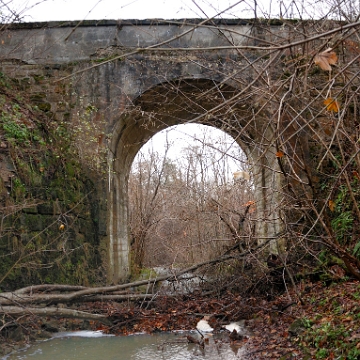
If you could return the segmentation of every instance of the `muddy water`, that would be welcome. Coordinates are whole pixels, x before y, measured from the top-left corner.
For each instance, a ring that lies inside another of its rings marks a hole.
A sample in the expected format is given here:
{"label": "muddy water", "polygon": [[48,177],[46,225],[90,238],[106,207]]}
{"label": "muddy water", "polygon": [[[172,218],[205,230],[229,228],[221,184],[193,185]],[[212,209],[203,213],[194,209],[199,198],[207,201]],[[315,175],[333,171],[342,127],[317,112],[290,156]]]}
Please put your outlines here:
{"label": "muddy water", "polygon": [[[209,342],[202,351],[197,344],[187,344],[186,333],[164,333],[153,335],[137,335],[116,337],[114,336],[103,336],[99,333],[93,332],[78,332],[59,334],[55,338],[32,345],[26,349],[2,358],[2,360],[26,359],[37,360],[109,360],[188,360],[196,359],[217,360],[228,360],[241,359],[244,350],[240,348],[232,347],[227,343],[223,341],[216,336],[209,336]],[[193,338],[199,335],[195,333],[192,333]]]}

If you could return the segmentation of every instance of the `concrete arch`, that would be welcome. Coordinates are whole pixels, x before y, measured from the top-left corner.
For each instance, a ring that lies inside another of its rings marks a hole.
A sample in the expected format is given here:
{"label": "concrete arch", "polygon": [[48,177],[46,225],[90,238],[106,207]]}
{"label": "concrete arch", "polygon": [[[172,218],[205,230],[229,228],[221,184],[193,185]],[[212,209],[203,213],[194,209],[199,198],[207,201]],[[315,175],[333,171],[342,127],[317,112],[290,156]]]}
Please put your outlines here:
{"label": "concrete arch", "polygon": [[[272,130],[263,120],[253,121],[253,105],[250,101],[245,105],[233,99],[239,90],[229,85],[202,78],[176,80],[156,85],[144,92],[134,100],[132,106],[122,114],[113,131],[109,160],[108,205],[109,263],[109,280],[116,282],[124,280],[128,277],[130,270],[130,247],[128,229],[128,179],[133,160],[140,148],[156,133],[170,126],[192,122],[213,126],[222,130],[232,136],[244,151],[252,165],[252,170],[255,181],[255,199],[257,206],[257,215],[259,219],[256,226],[256,235],[261,242],[279,232],[281,226],[277,209],[280,181],[273,169],[277,167],[275,153],[270,151],[268,145],[272,140]],[[215,111],[208,112],[215,107]],[[272,252],[276,252],[275,246]]]}

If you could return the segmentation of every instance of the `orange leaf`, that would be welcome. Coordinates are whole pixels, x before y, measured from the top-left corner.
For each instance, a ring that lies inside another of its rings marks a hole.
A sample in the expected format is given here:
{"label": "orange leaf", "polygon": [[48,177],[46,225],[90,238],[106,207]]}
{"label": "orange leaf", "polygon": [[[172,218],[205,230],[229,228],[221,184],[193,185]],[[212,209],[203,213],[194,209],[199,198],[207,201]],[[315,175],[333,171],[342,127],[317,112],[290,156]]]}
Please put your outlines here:
{"label": "orange leaf", "polygon": [[315,64],[320,66],[320,68],[326,71],[331,71],[331,66],[329,65],[334,65],[337,61],[337,57],[336,53],[331,48],[328,49],[316,55],[314,59]]}
{"label": "orange leaf", "polygon": [[357,171],[353,170],[355,171],[352,171],[352,173],[354,176],[355,177],[360,181],[360,177]]}
{"label": "orange leaf", "polygon": [[324,104],[326,107],[327,111],[339,112],[339,104],[336,99],[330,98],[328,98],[324,100]]}
{"label": "orange leaf", "polygon": [[250,206],[255,204],[255,201],[251,200],[248,201],[248,202],[243,205],[244,206]]}
{"label": "orange leaf", "polygon": [[344,40],[344,44],[345,44],[347,49],[349,49],[349,51],[355,53],[355,54],[359,54],[359,46],[360,44],[351,40]]}
{"label": "orange leaf", "polygon": [[333,212],[335,208],[335,202],[331,200],[329,200],[328,203],[329,208],[331,212]]}
{"label": "orange leaf", "polygon": [[277,156],[275,157],[282,158],[284,155],[285,154],[281,151],[277,151],[275,155]]}

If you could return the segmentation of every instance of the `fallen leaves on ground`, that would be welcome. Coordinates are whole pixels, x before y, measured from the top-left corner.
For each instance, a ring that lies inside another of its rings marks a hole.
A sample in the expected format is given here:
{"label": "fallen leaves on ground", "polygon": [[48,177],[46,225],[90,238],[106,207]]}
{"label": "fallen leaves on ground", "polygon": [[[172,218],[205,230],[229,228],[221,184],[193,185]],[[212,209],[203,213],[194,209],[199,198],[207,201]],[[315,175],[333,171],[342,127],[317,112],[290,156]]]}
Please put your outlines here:
{"label": "fallen leaves on ground", "polygon": [[[294,300],[297,296],[291,289],[289,294],[278,297],[271,305],[254,314],[254,320],[248,323],[253,335],[247,345],[248,353],[247,360],[271,359],[360,359],[360,351],[358,347],[360,335],[360,286],[358,281],[343,281],[344,276],[340,282],[334,282],[329,286],[321,282],[315,283],[310,283],[299,285],[299,290],[303,293],[302,298],[305,305],[298,303],[288,308],[283,312],[276,312],[277,305],[283,301],[289,296]],[[295,319],[302,319],[306,325],[302,334],[291,337],[287,331]]]}

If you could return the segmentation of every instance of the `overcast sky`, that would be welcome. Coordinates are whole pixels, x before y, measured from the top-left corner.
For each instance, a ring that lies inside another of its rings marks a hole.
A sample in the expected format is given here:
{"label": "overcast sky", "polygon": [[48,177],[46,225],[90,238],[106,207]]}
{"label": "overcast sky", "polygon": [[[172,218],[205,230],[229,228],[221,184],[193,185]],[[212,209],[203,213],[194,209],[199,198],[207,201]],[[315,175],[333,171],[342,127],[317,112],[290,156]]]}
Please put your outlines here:
{"label": "overcast sky", "polygon": [[20,15],[21,21],[32,22],[36,21],[102,19],[136,19],[159,18],[167,19],[192,18],[204,18],[216,16],[224,18],[252,18],[256,17],[263,18],[300,18],[304,19],[328,16],[330,11],[332,19],[342,13],[359,15],[360,7],[360,1],[356,0],[0,0],[0,15],[8,14],[10,9]]}
{"label": "overcast sky", "polygon": [[[0,0],[0,11],[3,12],[6,4],[20,14],[23,21],[31,22],[36,21],[67,20],[100,19],[135,19],[158,18],[170,19],[189,18],[204,18],[217,16],[224,18],[252,18],[256,17],[273,18],[283,17],[308,18],[314,15],[315,5],[319,11],[323,10],[336,0],[220,0]],[[354,0],[342,0],[343,3],[354,2]]]}
{"label": "overcast sky", "polygon": [[[253,13],[247,12],[245,16],[244,10],[251,7],[243,1],[229,0],[7,0],[15,6],[15,10],[24,17],[26,21],[70,20],[95,19],[135,19],[158,18],[200,18],[211,17],[223,12],[220,16],[228,18],[231,17],[253,17]],[[223,11],[231,7],[232,8],[224,12]]]}

